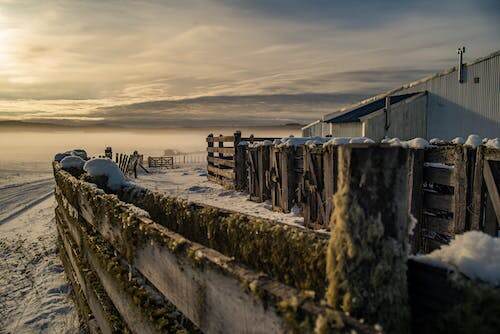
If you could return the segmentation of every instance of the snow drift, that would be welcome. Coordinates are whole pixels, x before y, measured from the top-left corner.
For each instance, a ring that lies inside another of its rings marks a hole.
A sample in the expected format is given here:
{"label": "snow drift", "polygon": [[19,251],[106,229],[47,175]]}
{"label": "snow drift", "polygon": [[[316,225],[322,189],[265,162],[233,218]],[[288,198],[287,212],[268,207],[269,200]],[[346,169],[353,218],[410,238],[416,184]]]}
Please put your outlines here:
{"label": "snow drift", "polygon": [[458,236],[448,245],[445,245],[429,254],[415,257],[417,261],[453,270],[457,270],[472,279],[477,279],[498,286],[500,285],[500,261],[497,260],[500,258],[500,239],[492,237],[479,231],[470,231]]}
{"label": "snow drift", "polygon": [[92,159],[86,162],[83,168],[91,177],[96,177],[103,176],[107,177],[107,186],[112,190],[117,190],[124,186],[129,184],[126,180],[124,175],[116,163],[109,159],[105,158],[95,158],[97,159]]}

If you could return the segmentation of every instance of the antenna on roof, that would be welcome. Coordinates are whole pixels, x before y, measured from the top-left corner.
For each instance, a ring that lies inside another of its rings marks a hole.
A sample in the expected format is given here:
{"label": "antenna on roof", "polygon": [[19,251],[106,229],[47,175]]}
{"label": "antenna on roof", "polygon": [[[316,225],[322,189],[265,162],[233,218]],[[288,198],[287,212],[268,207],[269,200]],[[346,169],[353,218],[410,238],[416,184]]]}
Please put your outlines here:
{"label": "antenna on roof", "polygon": [[463,54],[464,54],[466,50],[464,46],[458,48],[457,52],[459,56],[459,62],[458,73],[458,77],[459,83],[463,83],[464,81],[463,64]]}

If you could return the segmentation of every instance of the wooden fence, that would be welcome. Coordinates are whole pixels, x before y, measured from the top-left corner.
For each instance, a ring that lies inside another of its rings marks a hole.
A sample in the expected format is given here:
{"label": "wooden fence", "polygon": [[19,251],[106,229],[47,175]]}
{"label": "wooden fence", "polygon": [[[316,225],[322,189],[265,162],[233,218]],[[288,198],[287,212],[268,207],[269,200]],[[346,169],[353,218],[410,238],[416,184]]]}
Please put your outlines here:
{"label": "wooden fence", "polygon": [[[375,333],[373,328],[342,312],[335,311],[320,303],[317,298],[283,282],[295,269],[305,273],[295,277],[301,285],[318,276],[318,282],[324,282],[325,272],[304,267],[295,257],[287,266],[288,250],[295,249],[294,254],[310,262],[312,250],[301,245],[300,240],[317,244],[318,264],[324,263],[325,238],[308,231],[217,209],[184,203],[181,199],[165,198],[161,194],[142,189],[123,188],[117,196],[142,203],[154,221],[129,204],[121,201],[114,195],[108,195],[86,182],[77,179],[54,163],[54,173],[56,181],[56,221],[61,243],[61,255],[85,318],[94,332],[169,333],[175,332],[234,333],[246,332],[259,333],[313,333],[320,319],[324,331],[339,330],[344,332]],[[282,250],[259,247],[253,238],[244,238],[255,234],[252,229],[261,234],[263,242],[279,243],[271,234],[281,233]],[[215,228],[221,227],[218,238],[226,234],[230,243],[214,240],[210,243],[204,241],[210,232],[204,225],[210,223]],[[227,256],[233,247],[252,248],[264,255],[257,258],[244,252],[236,256]],[[276,277],[269,269],[269,265],[284,266],[284,271]],[[242,266],[246,256],[255,264]],[[243,232],[240,238],[231,238],[234,232]],[[272,262],[266,261],[278,255],[283,259]],[[208,244],[219,245],[220,251],[210,248]],[[254,270],[259,262],[263,270]]]}
{"label": "wooden fence", "polygon": [[[126,155],[128,154],[115,153],[115,161],[124,175],[133,175],[137,179],[137,174],[138,168],[142,168],[147,172],[143,166],[143,155],[136,154]],[[107,157],[110,155],[108,154],[105,156]]]}
{"label": "wooden fence", "polygon": [[248,183],[247,172],[247,144],[267,140],[273,140],[277,138],[267,138],[250,136],[245,138],[241,136],[241,132],[237,131],[231,136],[225,136],[221,134],[217,137],[210,133],[206,139],[207,145],[207,165],[208,179],[229,188],[241,190],[247,190]]}
{"label": "wooden fence", "polygon": [[[422,252],[429,252],[449,242],[454,235],[472,229],[480,229],[492,235],[497,234],[500,208],[498,190],[500,182],[499,162],[500,150],[481,146],[476,149],[460,145],[450,145],[416,149],[409,149],[408,168],[409,179],[408,196],[411,212],[418,222],[415,231],[412,250]],[[261,201],[266,199],[266,187],[270,189],[273,209],[288,212],[297,204],[301,207],[305,225],[315,229],[327,229],[333,208],[332,195],[337,191],[338,165],[337,146],[312,146],[303,145],[295,147],[280,147],[272,146],[265,150],[249,149],[248,159],[250,164],[262,168],[257,170],[249,169],[249,192],[252,200]],[[268,165],[265,153],[268,149],[270,156]],[[366,144],[350,144],[354,147]],[[269,164],[269,170],[264,170]]]}
{"label": "wooden fence", "polygon": [[[401,148],[351,145],[338,148],[337,157],[342,194],[354,200],[339,202],[339,209],[343,214],[333,227],[336,233],[326,234],[195,203],[191,203],[143,188],[124,187],[111,195],[61,169],[59,163],[54,163],[57,231],[60,239],[60,255],[76,296],[80,313],[92,332],[113,333],[231,332],[276,333],[379,333],[383,330],[389,332],[407,332],[410,325],[413,332],[465,331],[494,332],[500,324],[497,316],[500,299],[500,291],[455,275],[450,279],[449,271],[406,259],[408,202],[394,200],[404,196],[408,182],[404,166],[411,153]],[[482,201],[494,201],[496,185],[498,156],[496,151],[480,149],[483,159],[481,175]],[[366,258],[362,251],[352,253],[363,261],[343,259],[343,253],[366,246],[374,256]],[[389,227],[368,242],[358,235],[369,237],[374,222]],[[341,313],[334,292],[337,288],[343,302]],[[317,169],[321,159],[315,157],[308,171]],[[358,186],[362,179],[369,183],[366,191]],[[463,150],[452,149],[455,158]],[[488,210],[483,207],[481,225]],[[355,229],[344,228],[350,224],[357,224]],[[359,210],[366,219],[359,221]],[[311,155],[320,153],[311,148]],[[378,291],[373,294],[358,291]]]}
{"label": "wooden fence", "polygon": [[290,212],[294,206],[300,206],[300,194],[298,191],[298,186],[303,175],[303,146],[275,146],[270,149],[271,156],[270,175],[271,201],[273,210],[278,211],[282,211],[286,213]]}
{"label": "wooden fence", "polygon": [[271,199],[270,178],[270,145],[259,145],[257,146],[249,146],[247,149],[248,179],[248,190],[251,200],[257,202],[262,202]]}
{"label": "wooden fence", "polygon": [[174,168],[174,158],[171,156],[151,157],[152,156],[148,157],[148,167],[153,168],[170,168],[170,169]]}

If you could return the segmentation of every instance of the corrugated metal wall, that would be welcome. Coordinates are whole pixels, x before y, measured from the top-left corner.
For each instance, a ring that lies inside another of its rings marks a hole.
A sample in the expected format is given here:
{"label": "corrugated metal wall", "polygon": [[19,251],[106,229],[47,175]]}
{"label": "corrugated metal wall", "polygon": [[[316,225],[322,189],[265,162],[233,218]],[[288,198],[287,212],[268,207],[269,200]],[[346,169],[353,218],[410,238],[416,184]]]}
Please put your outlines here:
{"label": "corrugated metal wall", "polygon": [[318,122],[311,124],[306,127],[302,128],[302,136],[304,137],[323,136],[323,128],[324,124],[322,121],[318,121]]}
{"label": "corrugated metal wall", "polygon": [[[395,137],[406,140],[418,137],[426,138],[426,119],[427,97],[426,93],[408,99],[391,106],[391,110],[389,114],[389,121],[388,137]],[[374,140],[382,140],[385,136],[385,113],[381,110],[362,118],[363,128],[363,135]]]}
{"label": "corrugated metal wall", "polygon": [[362,136],[362,123],[360,122],[354,122],[350,123],[332,123],[332,133],[333,137],[358,137]]}
{"label": "corrugated metal wall", "polygon": [[[458,136],[466,137],[470,134],[477,134],[487,137],[500,137],[500,54],[465,67],[465,79],[464,83],[459,83],[457,70],[445,75],[434,78],[410,88],[403,90],[397,93],[421,91],[428,91],[427,135],[428,139],[436,137],[446,139],[451,139]],[[475,84],[475,78],[479,78],[479,82]]]}

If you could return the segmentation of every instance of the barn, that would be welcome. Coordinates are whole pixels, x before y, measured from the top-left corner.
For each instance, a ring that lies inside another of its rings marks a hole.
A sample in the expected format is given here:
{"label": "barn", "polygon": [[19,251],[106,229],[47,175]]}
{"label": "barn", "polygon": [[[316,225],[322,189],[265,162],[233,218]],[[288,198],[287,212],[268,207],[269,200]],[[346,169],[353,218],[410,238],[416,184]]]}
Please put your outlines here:
{"label": "barn", "polygon": [[470,134],[477,134],[484,137],[500,137],[500,50],[467,64],[462,62],[463,49],[459,51],[460,58],[458,66],[367,99],[324,116],[320,119],[302,128],[302,136],[346,136],[350,137],[365,136],[379,141],[386,136],[407,139],[418,137],[452,139],[458,136],[466,137]]}

